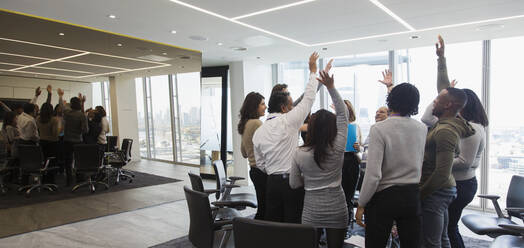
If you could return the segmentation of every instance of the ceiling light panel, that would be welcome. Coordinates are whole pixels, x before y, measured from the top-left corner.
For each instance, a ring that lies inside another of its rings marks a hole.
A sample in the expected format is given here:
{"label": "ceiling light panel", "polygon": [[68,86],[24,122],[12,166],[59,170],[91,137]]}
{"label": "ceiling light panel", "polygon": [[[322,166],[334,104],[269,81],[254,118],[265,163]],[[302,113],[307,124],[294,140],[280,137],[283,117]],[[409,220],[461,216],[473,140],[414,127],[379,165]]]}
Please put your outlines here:
{"label": "ceiling light panel", "polygon": [[72,50],[61,48],[54,46],[49,46],[35,43],[3,38],[0,37],[0,53],[5,53],[21,55],[29,56],[34,57],[40,57],[50,59],[58,59],[58,58],[70,56],[82,53],[83,51]]}
{"label": "ceiling light panel", "polygon": [[524,14],[524,1],[520,0],[506,0],[502,1],[498,0],[462,0],[458,1],[454,0],[427,1],[413,0],[378,0],[384,5],[404,20],[418,29],[422,29],[468,22],[520,15]]}
{"label": "ceiling light panel", "polygon": [[196,6],[229,18],[239,17],[244,15],[261,11],[285,5],[292,4],[299,2],[303,2],[300,0],[266,0],[262,1],[256,0],[244,0],[240,1],[236,0],[219,0],[221,1],[213,0],[183,0],[183,2]]}
{"label": "ceiling light panel", "polygon": [[131,70],[148,67],[162,65],[167,65],[164,63],[159,63],[150,61],[134,59],[115,56],[106,55],[100,54],[87,54],[89,55],[68,59],[64,61],[80,62],[85,63],[101,65],[106,66],[112,66],[126,69]]}
{"label": "ceiling light panel", "polygon": [[4,53],[0,53],[0,62],[6,63],[10,63],[24,65],[29,65],[38,63],[46,61],[48,60],[42,59],[41,59],[25,57],[9,54]]}
{"label": "ceiling light panel", "polygon": [[280,34],[286,34],[290,38],[308,44],[326,42],[344,38],[346,39],[392,32],[405,31],[406,28],[368,0],[355,0],[351,1],[343,0],[331,0],[329,3],[329,17],[319,14],[318,10],[325,8],[326,1],[317,1],[264,14],[241,19],[242,22]]}
{"label": "ceiling light panel", "polygon": [[244,18],[250,17],[252,16],[259,15],[271,12],[276,11],[287,8],[294,7],[299,5],[306,4],[317,0],[303,0],[305,1],[300,1],[284,5],[279,6],[272,8],[266,9],[243,15],[232,18],[234,20],[238,20]]}
{"label": "ceiling light panel", "polygon": [[385,6],[377,0],[370,0],[371,4],[372,3],[379,8],[389,15],[409,30],[414,32],[415,28],[408,23]]}
{"label": "ceiling light panel", "polygon": [[55,69],[50,69],[34,67],[31,67],[19,70],[16,71],[30,72],[44,74],[57,74],[65,76],[76,77],[85,76],[91,74],[85,73],[75,72],[59,70]]}
{"label": "ceiling light panel", "polygon": [[92,73],[92,74],[109,73],[116,70],[124,70],[124,68],[111,68],[92,65],[84,64],[70,63],[72,62],[56,61],[58,62],[53,62],[45,65],[45,67],[47,67],[66,70],[85,71]]}
{"label": "ceiling light panel", "polygon": [[0,70],[4,70],[6,71],[19,67],[19,66],[12,65],[6,64],[4,64],[0,63]]}

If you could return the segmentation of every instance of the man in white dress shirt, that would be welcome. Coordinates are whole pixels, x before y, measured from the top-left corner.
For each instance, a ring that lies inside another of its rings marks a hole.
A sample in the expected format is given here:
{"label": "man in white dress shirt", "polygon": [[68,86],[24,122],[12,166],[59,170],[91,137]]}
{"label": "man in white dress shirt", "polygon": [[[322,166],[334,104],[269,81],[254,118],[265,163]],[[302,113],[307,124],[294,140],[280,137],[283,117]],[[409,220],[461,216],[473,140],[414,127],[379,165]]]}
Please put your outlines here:
{"label": "man in white dress shirt", "polygon": [[[289,185],[289,173],[292,163],[291,164],[292,155],[298,145],[299,129],[310,111],[315,100],[318,83],[316,76],[317,70],[316,62],[319,54],[315,52],[310,56],[309,63],[310,77],[302,100],[297,106],[293,107],[293,102],[288,92],[278,92],[271,96],[269,102],[268,117],[262,126],[258,128],[253,137],[253,141],[256,164],[259,169],[266,172],[268,176],[266,190],[266,207],[265,220],[292,223],[300,223],[303,206],[304,189],[291,189]],[[329,70],[330,64],[329,62],[325,70]]]}

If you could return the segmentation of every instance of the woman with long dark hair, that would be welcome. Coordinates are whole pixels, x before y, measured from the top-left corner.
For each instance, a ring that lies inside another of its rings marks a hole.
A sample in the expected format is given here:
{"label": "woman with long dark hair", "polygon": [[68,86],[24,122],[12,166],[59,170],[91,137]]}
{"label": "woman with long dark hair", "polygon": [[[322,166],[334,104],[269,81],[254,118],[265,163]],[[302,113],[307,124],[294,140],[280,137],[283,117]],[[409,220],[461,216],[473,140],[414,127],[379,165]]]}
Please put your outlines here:
{"label": "woman with long dark hair", "polygon": [[312,114],[308,124],[305,144],[297,149],[293,157],[289,181],[291,188],[299,188],[303,186],[305,190],[304,203],[302,218],[302,223],[312,225],[319,229],[326,229],[328,248],[338,248],[342,247],[347,226],[348,212],[344,192],[341,185],[344,154],[347,136],[348,122],[348,115],[346,106],[335,87],[333,77],[329,76],[327,72],[321,71],[319,81],[327,87],[335,107],[336,115],[323,109]]}
{"label": "woman with long dark hair", "polygon": [[263,123],[258,119],[265,115],[266,105],[263,96],[256,92],[250,92],[246,97],[240,110],[239,118],[240,117],[237,129],[242,138],[241,145],[241,151],[244,158],[248,158],[250,169],[250,177],[255,187],[258,205],[257,212],[254,218],[264,220],[265,208],[265,196],[267,175],[261,170],[257,168],[255,158],[252,139],[255,132]]}
{"label": "woman with long dark hair", "polygon": [[7,146],[7,151],[8,155],[12,157],[16,157],[17,155],[17,146],[20,134],[19,133],[17,126],[17,113],[13,111],[10,111],[5,113],[1,133]]}
{"label": "woman with long dark hair", "polygon": [[[37,124],[40,136],[40,140],[39,143],[42,149],[45,158],[52,157],[57,157],[58,149],[60,128],[61,124],[59,119],[54,116],[54,111],[53,106],[47,102],[43,103],[40,109],[40,115],[36,119]],[[48,173],[44,179],[45,181],[54,182],[54,175]],[[54,165],[57,161],[51,161]]]}

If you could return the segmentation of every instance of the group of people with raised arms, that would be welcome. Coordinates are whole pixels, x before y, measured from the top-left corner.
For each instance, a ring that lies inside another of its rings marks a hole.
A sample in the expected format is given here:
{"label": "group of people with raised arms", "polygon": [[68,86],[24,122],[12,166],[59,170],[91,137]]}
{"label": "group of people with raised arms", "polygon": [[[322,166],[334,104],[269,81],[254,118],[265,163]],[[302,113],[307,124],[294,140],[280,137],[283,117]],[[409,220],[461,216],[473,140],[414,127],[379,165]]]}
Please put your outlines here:
{"label": "group of people with raised arms", "polygon": [[[394,85],[392,73],[386,69],[380,82],[387,86],[388,94],[385,107],[378,108],[376,115],[376,123],[371,128],[368,137],[362,143],[359,128],[354,126],[356,115],[350,102],[342,99],[335,86],[335,76],[330,74],[331,60],[323,70],[319,71],[316,64],[319,54],[313,53],[309,59],[309,79],[304,94],[294,103],[285,84],[277,84],[269,97],[267,109],[269,113],[264,123],[258,119],[265,115],[266,105],[264,96],[253,91],[247,95],[241,108],[238,131],[242,136],[241,150],[244,157],[248,158],[250,167],[250,177],[254,185],[259,206],[255,218],[270,221],[308,224],[325,231],[328,247],[342,247],[353,207],[352,202],[359,176],[359,164],[366,164],[355,217],[358,224],[365,227],[365,247],[385,247],[394,224],[398,233],[401,247],[465,247],[458,229],[458,222],[463,208],[472,201],[477,189],[475,174],[485,145],[485,128],[488,124],[487,115],[477,95],[471,89],[459,89],[448,79],[443,40],[439,35],[436,50],[438,58],[438,96],[426,109],[421,122],[411,117],[418,114],[420,97],[419,91],[413,84],[405,83]],[[324,109],[310,114],[317,92],[322,86],[326,87],[333,103],[334,113]],[[300,131],[305,132],[304,145],[298,146]],[[357,141],[353,143],[348,142],[349,137]]]}
{"label": "group of people with raised arms", "polygon": [[[79,93],[78,97],[72,97],[68,103],[63,99],[64,91],[60,88],[56,90],[58,97],[58,103],[54,107],[51,103],[53,92],[52,85],[47,85],[47,100],[39,108],[36,102],[42,91],[39,87],[35,89],[35,96],[31,101],[22,105],[15,106],[13,111],[4,103],[0,101],[0,106],[6,111],[0,135],[5,145],[9,159],[9,166],[18,166],[18,145],[36,145],[41,147],[44,158],[53,157],[52,166],[58,166],[60,169],[51,173],[47,173],[44,178],[45,182],[55,183],[55,174],[65,173],[67,187],[73,183],[73,145],[85,143],[90,144],[98,144],[99,149],[102,153],[107,146],[106,135],[109,131],[109,123],[107,119],[105,110],[101,105],[93,109],[84,110],[84,104],[86,100],[86,96]],[[26,184],[27,179],[22,175],[17,175],[9,179],[16,183]]]}

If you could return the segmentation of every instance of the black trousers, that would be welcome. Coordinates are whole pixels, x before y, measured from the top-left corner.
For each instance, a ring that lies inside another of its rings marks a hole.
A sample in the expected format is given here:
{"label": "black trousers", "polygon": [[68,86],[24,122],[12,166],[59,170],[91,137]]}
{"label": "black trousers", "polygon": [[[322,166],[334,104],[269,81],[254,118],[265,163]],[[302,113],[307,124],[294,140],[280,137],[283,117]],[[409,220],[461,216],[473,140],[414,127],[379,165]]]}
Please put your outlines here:
{"label": "black trousers", "polygon": [[73,149],[74,145],[78,144],[82,144],[79,142],[74,142],[64,141],[64,156],[65,164],[66,178],[66,182],[67,186],[71,185],[72,182],[73,184],[73,177],[72,173],[73,165],[73,154],[74,150]]}
{"label": "black trousers", "polygon": [[297,189],[291,189],[289,182],[289,177],[288,173],[283,175],[268,175],[266,189],[266,205],[265,220],[278,222],[295,223],[301,223],[301,217],[303,209],[304,199],[304,194],[305,192],[303,188]]}
{"label": "black trousers", "polygon": [[456,181],[457,198],[449,205],[448,212],[449,216],[448,229],[448,236],[452,248],[464,248],[465,246],[461,235],[459,232],[458,223],[461,217],[462,212],[465,207],[472,201],[477,191],[478,186],[477,182],[476,177],[472,177],[474,178],[468,180]]}
{"label": "black trousers", "polygon": [[416,184],[408,184],[410,185],[394,186],[390,187],[374,194],[370,201],[365,208],[365,246],[373,248],[376,247],[385,247],[390,235],[394,220],[397,226],[400,242],[402,248],[417,248],[421,247],[421,237],[422,233],[421,228],[421,208],[419,194],[419,186]]}
{"label": "black trousers", "polygon": [[256,193],[257,201],[258,209],[257,207],[257,212],[255,216],[255,219],[262,220],[264,220],[265,213],[266,195],[266,190],[267,174],[255,167],[250,167],[250,173],[249,171],[250,178],[254,185]]}
{"label": "black trousers", "polygon": [[342,171],[342,187],[344,191],[345,196],[348,209],[348,216],[351,220],[353,212],[353,199],[358,181],[359,177],[359,172],[360,172],[359,168],[360,160],[357,154],[353,152],[344,152],[344,161]]}

